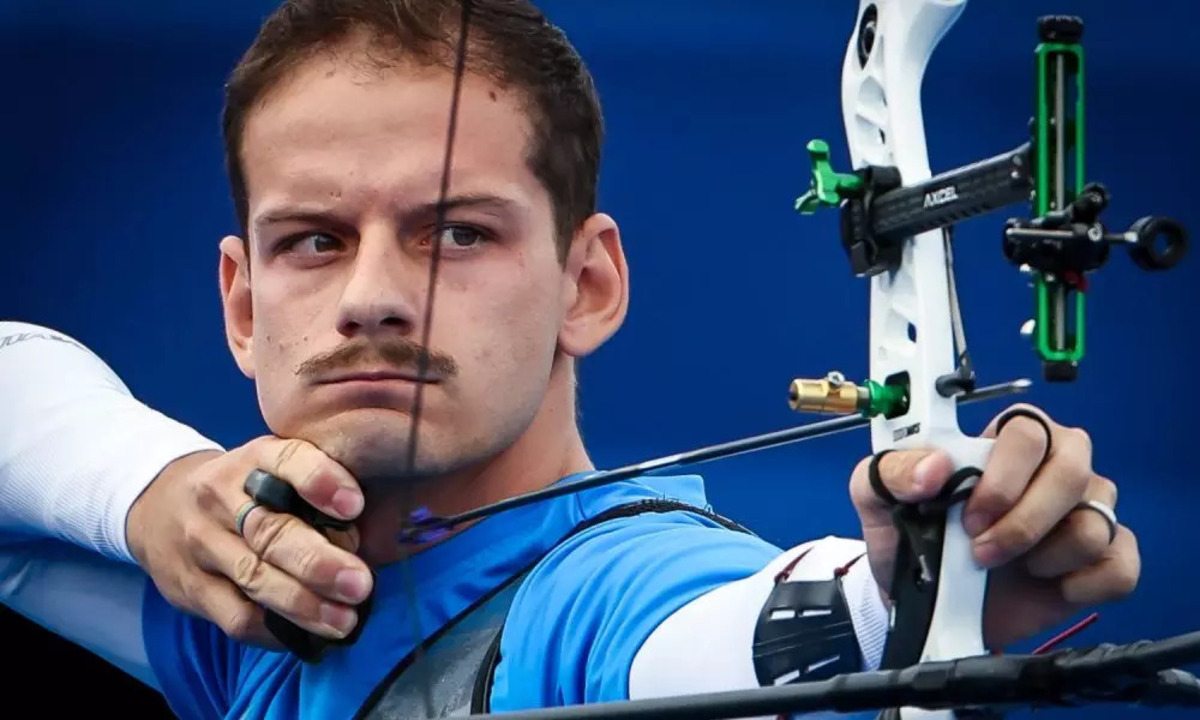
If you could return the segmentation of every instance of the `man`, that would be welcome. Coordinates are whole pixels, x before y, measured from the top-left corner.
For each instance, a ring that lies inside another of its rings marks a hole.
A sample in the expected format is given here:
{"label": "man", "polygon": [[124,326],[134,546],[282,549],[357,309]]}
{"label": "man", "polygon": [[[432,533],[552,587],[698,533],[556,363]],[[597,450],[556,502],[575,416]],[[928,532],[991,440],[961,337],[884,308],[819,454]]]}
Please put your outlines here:
{"label": "man", "polygon": [[[191,431],[135,403],[115,376],[71,338],[28,326],[6,328],[0,377],[13,420],[0,423],[0,487],[6,500],[5,602],[158,688],[183,717],[404,717],[451,714],[473,704],[499,710],[750,686],[763,682],[749,650],[759,612],[784,568],[787,582],[839,580],[838,612],[856,632],[820,639],[797,653],[843,659],[823,672],[877,666],[896,539],[887,505],[871,491],[865,460],[850,482],[867,543],[829,538],[781,551],[709,513],[699,479],[689,476],[631,481],[521,508],[477,523],[434,545],[415,549],[397,538],[417,505],[447,515],[586,474],[593,469],[575,421],[575,364],[617,332],[627,311],[629,278],[616,222],[594,208],[602,122],[590,77],[566,39],[524,0],[476,0],[467,45],[460,46],[460,4],[452,0],[292,0],[270,17],[230,80],[224,124],[233,193],[244,233],[221,241],[220,277],[228,344],[241,370],[255,381],[261,409],[272,434],[224,454]],[[1128,594],[1139,576],[1135,536],[1094,513],[1072,511],[1084,500],[1115,505],[1115,485],[1094,473],[1086,434],[1018,415],[1006,423],[966,516],[979,563],[998,568],[984,629],[997,647],[1050,626],[1081,607]],[[291,483],[315,508],[355,523],[352,532],[327,537],[292,517],[249,504],[242,482],[257,468]],[[934,496],[953,470],[943,453],[903,452],[880,460],[882,482],[902,501]],[[264,607],[322,638],[355,638],[309,664],[284,651],[263,624]],[[35,535],[47,531],[114,557],[132,556],[144,572]],[[457,100],[447,174],[447,109]],[[468,52],[460,90],[454,69],[461,46]],[[101,627],[87,620],[101,601],[108,616]],[[74,517],[69,530],[47,528],[60,516]]]}

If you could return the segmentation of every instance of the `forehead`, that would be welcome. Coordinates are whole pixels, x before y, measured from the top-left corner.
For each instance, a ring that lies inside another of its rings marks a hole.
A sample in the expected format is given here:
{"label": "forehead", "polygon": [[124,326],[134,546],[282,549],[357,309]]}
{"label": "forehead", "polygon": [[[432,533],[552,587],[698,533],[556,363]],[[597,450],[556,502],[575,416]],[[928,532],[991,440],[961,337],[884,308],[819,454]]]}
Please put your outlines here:
{"label": "forehead", "polygon": [[[275,200],[283,202],[309,200],[403,198],[427,203],[439,193],[446,155],[454,75],[446,68],[399,62],[383,67],[355,51],[320,52],[290,71],[247,116],[240,152],[253,216],[256,208]],[[487,192],[507,195],[527,204],[548,204],[548,198],[528,166],[527,157],[532,130],[521,94],[472,71],[463,77],[454,137],[451,191],[457,193]]]}

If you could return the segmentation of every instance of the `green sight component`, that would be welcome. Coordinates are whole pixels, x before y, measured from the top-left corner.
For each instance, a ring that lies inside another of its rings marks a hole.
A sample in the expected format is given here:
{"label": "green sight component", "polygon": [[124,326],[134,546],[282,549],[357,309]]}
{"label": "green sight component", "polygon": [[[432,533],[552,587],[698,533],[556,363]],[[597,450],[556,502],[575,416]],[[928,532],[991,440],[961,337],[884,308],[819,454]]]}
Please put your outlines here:
{"label": "green sight component", "polygon": [[837,207],[844,198],[862,191],[863,180],[856,175],[835,172],[830,163],[830,151],[827,142],[815,138],[807,144],[806,148],[811,158],[812,170],[812,181],[809,191],[796,200],[795,209],[802,214],[812,214],[824,206]]}
{"label": "green sight component", "polygon": [[[1036,320],[1036,348],[1041,358],[1048,362],[1078,363],[1085,353],[1085,293],[1060,281],[1048,280],[1044,273],[1037,273],[1035,280],[1035,288],[1037,313]],[[1073,328],[1069,314],[1073,295],[1074,306]]]}
{"label": "green sight component", "polygon": [[861,409],[862,414],[868,418],[877,416],[894,417],[902,414],[907,411],[908,402],[907,389],[904,385],[891,384],[885,385],[872,380],[867,380],[868,402]]}

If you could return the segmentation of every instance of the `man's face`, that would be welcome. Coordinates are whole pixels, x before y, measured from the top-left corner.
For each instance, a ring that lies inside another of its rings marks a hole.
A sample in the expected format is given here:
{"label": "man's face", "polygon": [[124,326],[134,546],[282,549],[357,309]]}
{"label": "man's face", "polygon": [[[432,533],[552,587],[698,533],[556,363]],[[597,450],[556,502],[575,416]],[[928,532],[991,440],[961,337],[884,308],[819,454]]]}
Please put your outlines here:
{"label": "man's face", "polygon": [[[263,416],[275,435],[307,439],[347,466],[364,483],[401,476],[406,469],[414,396],[422,388],[417,474],[429,475],[471,466],[507,448],[529,425],[545,396],[566,306],[570,303],[567,275],[556,254],[553,216],[548,193],[526,165],[530,125],[517,93],[469,73],[462,87],[444,232],[436,238],[436,209],[443,174],[453,79],[451,71],[405,64],[381,71],[344,50],[335,57],[323,52],[293,71],[249,114],[241,152],[249,196],[249,271],[244,325],[250,340],[238,363],[255,378]],[[430,340],[432,382],[415,382],[424,328],[433,243],[442,244]]]}

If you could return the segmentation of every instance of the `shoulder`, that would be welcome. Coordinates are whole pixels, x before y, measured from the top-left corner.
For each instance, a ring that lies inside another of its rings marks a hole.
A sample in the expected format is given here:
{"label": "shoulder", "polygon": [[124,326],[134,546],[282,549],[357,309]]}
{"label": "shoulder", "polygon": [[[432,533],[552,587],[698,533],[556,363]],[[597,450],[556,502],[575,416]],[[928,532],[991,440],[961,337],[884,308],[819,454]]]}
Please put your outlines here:
{"label": "shoulder", "polygon": [[[612,515],[599,514],[586,521],[581,528],[550,551],[533,571],[527,586],[555,578],[593,589],[598,585],[623,584],[627,573],[637,574],[649,568],[657,570],[652,578],[656,583],[738,572],[742,568],[759,565],[760,559],[774,557],[780,550],[738,525],[705,509],[664,500],[643,500],[626,506]],[[673,570],[671,575],[663,576],[662,571]]]}
{"label": "shoulder", "polygon": [[627,697],[628,671],[637,650],[658,624],[688,602],[716,588],[754,574],[779,555],[780,549],[748,532],[732,528],[699,510],[650,511],[609,519],[585,527],[555,547],[532,570],[515,597],[503,637],[496,686],[497,709],[621,699]]}
{"label": "shoulder", "polygon": [[525,608],[524,598],[556,597],[563,606],[569,605],[576,611],[587,607],[593,616],[620,611],[639,611],[641,605],[668,595],[673,599],[691,597],[758,571],[781,551],[755,535],[701,509],[674,509],[650,503],[633,505],[631,513],[593,522],[552,549],[532,571],[515,600],[514,608]]}

